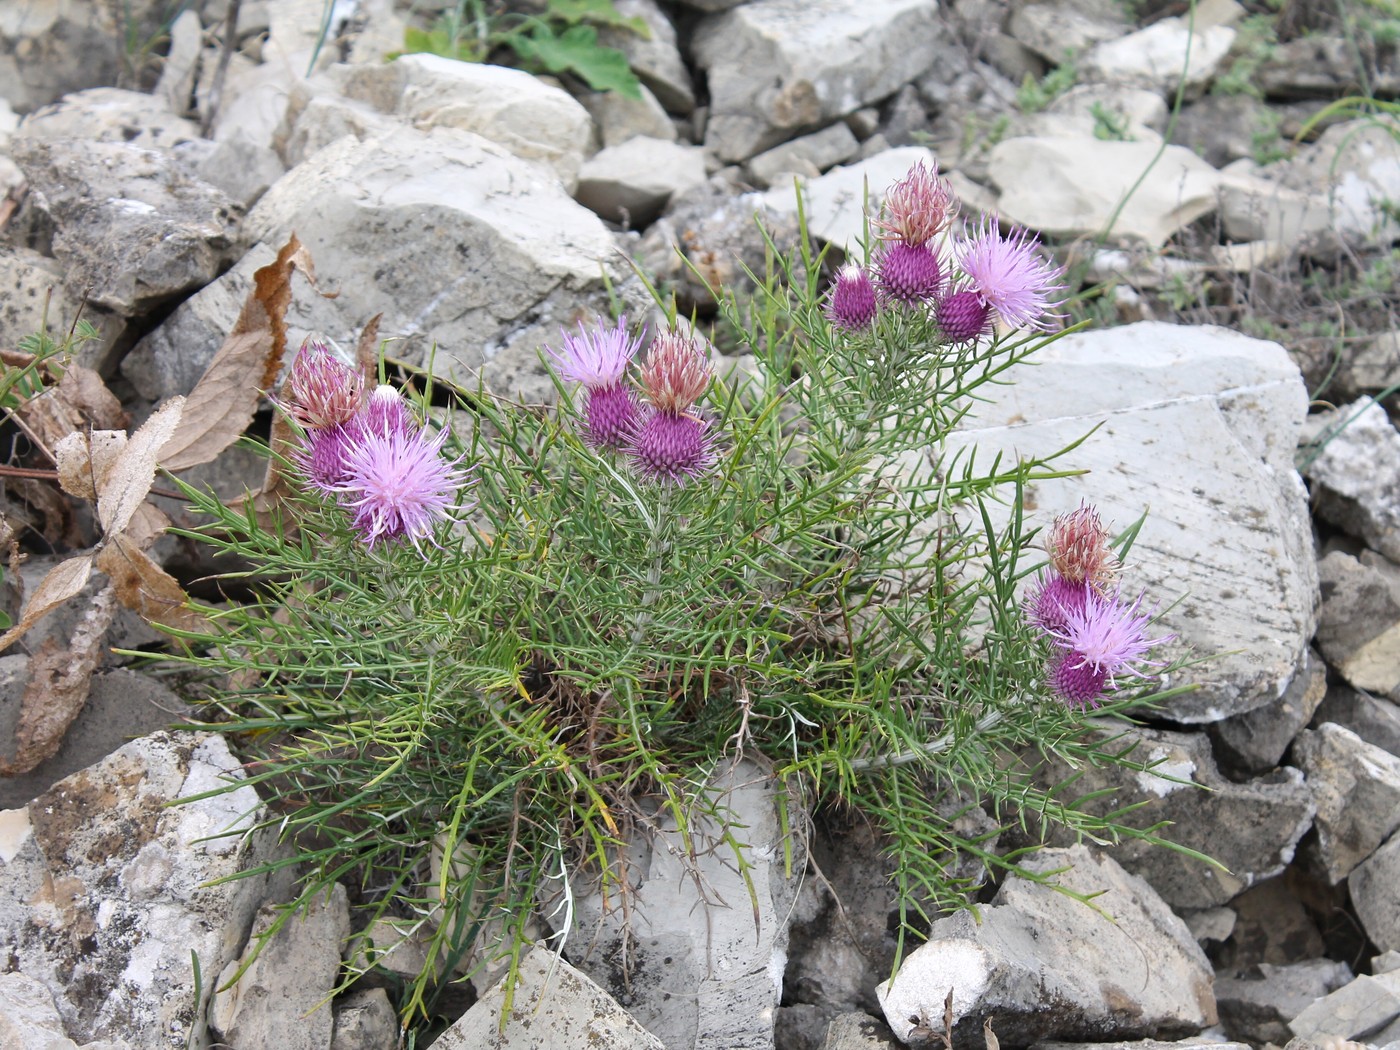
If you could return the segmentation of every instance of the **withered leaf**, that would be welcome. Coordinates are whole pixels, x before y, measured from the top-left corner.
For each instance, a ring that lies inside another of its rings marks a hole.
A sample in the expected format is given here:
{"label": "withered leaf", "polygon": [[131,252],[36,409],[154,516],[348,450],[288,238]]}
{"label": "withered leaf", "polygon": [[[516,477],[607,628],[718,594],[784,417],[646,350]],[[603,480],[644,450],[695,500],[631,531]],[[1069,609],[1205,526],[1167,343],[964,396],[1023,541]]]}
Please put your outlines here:
{"label": "withered leaf", "polygon": [[367,323],[361,334],[357,345],[356,364],[364,379],[367,390],[372,390],[377,383],[378,363],[378,333],[384,314],[380,313],[373,316]]}
{"label": "withered leaf", "polygon": [[189,605],[188,597],[175,579],[168,574],[142,551],[134,539],[125,535],[119,535],[99,552],[96,567],[108,575],[120,602],[151,623],[180,630],[197,631],[207,628],[205,617]]}
{"label": "withered leaf", "polygon": [[53,567],[39,584],[24,609],[18,622],[0,637],[0,652],[5,649],[28,630],[45,615],[82,591],[90,578],[93,564],[91,555],[82,555],[64,561]]}
{"label": "withered leaf", "polygon": [[73,431],[54,446],[59,483],[64,491],[79,498],[96,501],[97,491],[118,454],[126,445],[129,436],[122,430],[95,430],[89,433],[82,431]]}
{"label": "withered leaf", "polygon": [[142,550],[148,550],[159,536],[167,530],[171,523],[169,517],[152,503],[146,502],[139,506],[131,521],[121,535],[132,542]]}
{"label": "withered leaf", "polygon": [[69,644],[65,646],[50,638],[30,659],[28,684],[23,695],[16,734],[16,753],[13,762],[0,758],[0,776],[16,776],[27,772],[57,752],[67,730],[86,702],[92,674],[105,647],[105,639],[116,610],[113,588],[109,585],[99,592],[76,626]]}
{"label": "withered leaf", "polygon": [[81,414],[60,395],[56,388],[48,388],[38,393],[20,405],[16,411],[18,420],[30,438],[47,453],[51,453],[58,442],[72,432],[84,428]]}
{"label": "withered leaf", "polygon": [[[254,512],[261,527],[271,529],[274,524],[274,512],[294,495],[294,489],[285,472],[283,460],[292,453],[296,439],[293,429],[281,412],[274,414],[269,440],[271,452],[262,486],[258,491],[250,495]],[[294,528],[295,520],[291,515],[284,515],[282,528],[289,529]]]}
{"label": "withered leaf", "polygon": [[83,366],[70,364],[65,369],[57,388],[59,395],[79,412],[93,428],[108,430],[125,429],[129,420],[118,399],[108,388],[98,373]]}
{"label": "withered leaf", "polygon": [[126,528],[136,510],[146,499],[154,482],[157,461],[163,448],[178,428],[185,408],[185,398],[173,397],[161,406],[129,439],[107,471],[98,489],[98,517],[104,531],[110,538]]}
{"label": "withered leaf", "polygon": [[262,393],[272,387],[280,370],[286,346],[286,312],[292,297],[292,274],[300,268],[314,286],[314,270],[308,253],[293,233],[273,262],[255,271],[254,286],[227,338],[190,394],[183,423],[174,436],[161,462],[166,469],[177,472],[212,460],[242,435],[253,417]]}

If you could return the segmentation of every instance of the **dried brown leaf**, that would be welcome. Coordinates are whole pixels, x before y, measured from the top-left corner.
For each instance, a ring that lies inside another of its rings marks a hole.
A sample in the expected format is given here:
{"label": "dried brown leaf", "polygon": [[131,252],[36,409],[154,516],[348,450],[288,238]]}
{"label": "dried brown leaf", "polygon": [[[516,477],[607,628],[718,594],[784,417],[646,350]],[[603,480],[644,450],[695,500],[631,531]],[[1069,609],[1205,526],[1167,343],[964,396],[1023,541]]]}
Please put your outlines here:
{"label": "dried brown leaf", "polygon": [[64,491],[79,498],[95,501],[107,472],[129,439],[124,430],[95,430],[89,433],[82,431],[73,431],[54,446],[59,483]]}
{"label": "dried brown leaf", "polygon": [[357,367],[363,376],[367,389],[373,390],[377,382],[378,364],[378,333],[384,314],[378,313],[368,321],[358,340],[356,358]]}
{"label": "dried brown leaf", "polygon": [[18,407],[16,413],[19,423],[31,439],[47,453],[51,454],[58,442],[72,432],[84,429],[81,413],[59,394],[56,388],[51,387],[36,394]]}
{"label": "dried brown leaf", "polygon": [[286,346],[286,312],[292,297],[292,274],[299,268],[315,287],[314,270],[308,253],[293,234],[272,263],[255,271],[252,289],[232,330],[188,398],[184,420],[167,449],[162,464],[168,470],[177,471],[211,461],[242,435],[253,417],[262,393],[272,387],[280,370]]}
{"label": "dried brown leaf", "polygon": [[97,567],[108,575],[122,604],[136,612],[150,623],[180,630],[199,631],[208,627],[204,616],[189,605],[189,598],[175,579],[168,574],[145,554],[131,537],[121,534],[100,551],[97,557]]}
{"label": "dried brown leaf", "polygon": [[[249,497],[259,525],[266,529],[274,528],[277,509],[285,506],[295,491],[285,472],[283,460],[292,453],[297,438],[290,424],[281,413],[275,413],[268,442],[271,451],[263,483],[260,489]],[[281,515],[281,527],[286,530],[295,529],[295,518],[290,515]]]}
{"label": "dried brown leaf", "polygon": [[59,395],[70,405],[78,411],[91,427],[106,430],[126,429],[129,420],[118,399],[108,388],[97,372],[82,366],[69,364],[66,368],[56,389]]}
{"label": "dried brown leaf", "polygon": [[83,555],[63,561],[52,568],[37,587],[22,613],[18,622],[0,637],[0,651],[4,650],[45,615],[82,591],[90,577],[93,564],[91,555]]}
{"label": "dried brown leaf", "polygon": [[140,505],[122,536],[132,541],[140,550],[148,550],[158,537],[168,529],[171,523],[169,517],[152,503],[147,502]]}
{"label": "dried brown leaf", "polygon": [[999,1040],[992,1027],[992,1018],[989,1017],[984,1021],[983,1032],[986,1050],[1000,1050]]}
{"label": "dried brown leaf", "polygon": [[23,695],[16,734],[16,753],[13,762],[0,758],[0,776],[16,776],[27,772],[57,752],[69,726],[81,711],[87,699],[91,677],[105,648],[105,638],[117,608],[111,585],[100,590],[75,627],[71,640],[67,646],[60,645],[56,639],[49,639],[30,659],[28,684]]}
{"label": "dried brown leaf", "polygon": [[98,497],[98,517],[105,533],[110,537],[124,531],[137,509],[146,499],[154,482],[157,461],[163,448],[178,428],[185,409],[185,398],[177,397],[168,400],[131,436],[101,480]]}

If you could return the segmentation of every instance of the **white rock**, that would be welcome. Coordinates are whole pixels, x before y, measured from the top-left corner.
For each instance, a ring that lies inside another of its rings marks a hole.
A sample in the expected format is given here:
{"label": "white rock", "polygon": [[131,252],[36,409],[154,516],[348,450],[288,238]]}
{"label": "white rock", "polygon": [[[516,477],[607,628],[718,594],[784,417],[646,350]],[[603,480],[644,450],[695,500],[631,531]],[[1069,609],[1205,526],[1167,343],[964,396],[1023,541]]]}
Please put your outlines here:
{"label": "white rock", "polygon": [[1192,34],[1185,19],[1173,17],[1164,19],[1136,32],[1098,44],[1080,59],[1081,76],[1092,79],[1135,84],[1152,88],[1164,94],[1174,91],[1184,71],[1188,90],[1199,90],[1215,75],[1233,44],[1236,30],[1223,25],[1200,27]]}
{"label": "white rock", "polygon": [[183,116],[191,111],[202,43],[203,32],[198,12],[186,7],[170,25],[169,34],[170,40],[169,51],[164,60],[155,94],[163,99],[173,113]]}
{"label": "white rock", "polygon": [[665,1050],[662,1041],[642,1027],[602,988],[555,953],[538,946],[522,958],[508,1018],[502,1026],[508,975],[483,995],[474,1006],[432,1044],[440,1050],[475,1050],[489,1046],[496,1050],[625,1050]]}
{"label": "white rock", "polygon": [[1221,180],[1221,220],[1229,240],[1246,242],[1269,241],[1296,246],[1299,241],[1333,228],[1333,215],[1324,195],[1292,189],[1275,180],[1233,173]]}
{"label": "white rock", "polygon": [[725,14],[702,22],[696,33],[693,50],[697,64],[707,72],[711,101],[705,142],[723,161],[743,160],[786,139],[805,128],[817,127],[887,96],[916,78],[934,62],[940,31],[935,0],[829,0],[817,5],[805,0],[754,0]]}
{"label": "white rock", "polygon": [[850,128],[845,123],[836,123],[821,131],[792,140],[752,158],[746,166],[750,174],[759,185],[766,187],[774,184],[777,177],[786,172],[801,171],[804,165],[810,166],[816,174],[849,159],[859,150],[859,143]]}
{"label": "white rock", "polygon": [[1328,880],[1334,884],[1343,880],[1400,827],[1400,758],[1362,740],[1349,729],[1330,723],[1323,723],[1315,730],[1304,730],[1293,743],[1293,761],[1305,772],[1317,803],[1315,826],[1317,859]]}
{"label": "white rock", "polygon": [[1089,469],[1086,476],[1030,485],[1025,498],[1043,525],[1087,499],[1120,529],[1148,513],[1129,560],[1127,587],[1163,604],[1162,628],[1177,633],[1179,644],[1210,659],[1172,683],[1197,682],[1199,690],[1164,702],[1168,717],[1186,723],[1209,722],[1265,705],[1288,687],[1315,629],[1318,588],[1306,494],[1291,461],[1308,401],[1298,370],[1281,346],[1218,328],[1146,323],[1064,337],[1003,377],[1008,381],[948,439],[946,455],[975,450],[980,464],[997,456],[1046,455],[1096,431],[1056,467]]}
{"label": "white rock", "polygon": [[928,942],[907,956],[894,978],[875,989],[886,1019],[896,1036],[907,1042],[918,1018],[941,1030],[945,998],[951,989],[955,1040],[980,1036],[983,1019],[991,1017],[1000,1040],[1019,1046],[1041,1039],[1109,1032],[1121,1040],[1167,1031],[1191,1031],[1216,1022],[1210,965],[1185,925],[1142,880],[1128,874],[1106,856],[1078,846],[1064,850],[1044,850],[1021,863],[1040,874],[1069,866],[1055,881],[1075,893],[1096,894],[1093,908],[1034,882],[1010,876],[991,904],[980,907],[980,923],[966,912],[934,922]]}
{"label": "white rock", "polygon": [[[1111,237],[1138,241],[1159,248],[1174,232],[1215,209],[1221,176],[1215,169],[1186,148],[1168,145],[1159,159],[1157,146],[1150,142],[1103,141],[1092,138],[1022,138],[1004,140],[990,150],[988,176],[1002,191],[999,204],[1002,217],[1043,233],[1066,238],[1101,232],[1113,218]],[[1134,189],[1134,184],[1146,171],[1147,177]]]}
{"label": "white rock", "polygon": [[1392,971],[1372,976],[1360,976],[1336,991],[1315,1001],[1289,1022],[1289,1027],[1295,1036],[1317,1044],[1355,1046],[1346,1042],[1367,1037],[1400,1016],[1400,972]]}
{"label": "white rock", "polygon": [[1308,419],[1311,448],[1304,451],[1302,471],[1318,489],[1318,516],[1365,540],[1368,545],[1391,560],[1400,564],[1400,436],[1382,405],[1367,397]]}
{"label": "white rock", "polygon": [[77,1050],[77,1045],[68,1038],[52,995],[48,988],[36,979],[17,972],[0,973],[0,1045],[9,1050]]}
{"label": "white rock", "polygon": [[705,182],[704,151],[699,147],[653,138],[639,136],[601,151],[585,163],[579,174],[576,196],[578,202],[605,219],[626,222],[632,228],[646,227],[662,211],[673,196]]}
{"label": "white rock", "polygon": [[1045,111],[1049,115],[1078,117],[1092,122],[1096,120],[1096,110],[1112,114],[1122,119],[1126,133],[1131,137],[1159,141],[1169,115],[1168,106],[1159,94],[1145,89],[1116,85],[1080,84],[1050,102]]}
{"label": "white rock", "polygon": [[655,96],[644,84],[639,87],[640,100],[631,99],[615,91],[589,93],[581,97],[580,102],[591,116],[600,136],[603,148],[615,146],[637,136],[673,141],[677,139],[676,127]]}
{"label": "white rock", "polygon": [[1121,10],[1109,12],[1112,17],[1097,17],[1093,14],[1075,9],[1073,5],[1056,3],[1016,4],[1007,27],[1014,38],[1053,65],[1065,62],[1068,55],[1080,56],[1096,45],[1125,35],[1130,28]]}
{"label": "white rock", "polygon": [[76,138],[89,141],[127,143],[140,148],[166,150],[200,136],[198,124],[175,115],[161,96],[109,87],[101,87],[74,93],[25,117],[19,136],[31,140],[46,140]]}
{"label": "white rock", "polygon": [[616,28],[600,28],[599,42],[622,51],[628,60],[629,66],[669,112],[683,115],[688,114],[695,108],[695,98],[690,75],[678,48],[676,30],[667,16],[653,0],[614,0],[614,7],[624,18],[639,18],[648,26],[649,36],[643,36],[626,29]]}
{"label": "white rock", "polygon": [[1400,144],[1391,135],[1388,126],[1367,120],[1356,120],[1331,127],[1301,155],[1286,164],[1279,177],[1289,186],[1321,196],[1329,208],[1335,230],[1343,235],[1387,243],[1400,238],[1400,224],[1388,210],[1400,197]]}

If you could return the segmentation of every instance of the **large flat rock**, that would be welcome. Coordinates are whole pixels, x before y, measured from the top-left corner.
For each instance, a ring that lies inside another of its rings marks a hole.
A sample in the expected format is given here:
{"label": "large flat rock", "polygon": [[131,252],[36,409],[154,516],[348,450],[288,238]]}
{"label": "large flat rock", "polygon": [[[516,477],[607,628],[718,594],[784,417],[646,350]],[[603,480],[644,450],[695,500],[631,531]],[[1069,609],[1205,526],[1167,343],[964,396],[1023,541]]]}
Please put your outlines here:
{"label": "large flat rock", "polygon": [[1084,476],[1030,485],[1025,494],[1027,517],[1044,523],[1088,500],[1119,530],[1148,514],[1128,560],[1124,587],[1133,592],[1143,587],[1163,607],[1162,626],[1178,635],[1175,651],[1210,658],[1184,670],[1173,684],[1194,683],[1198,690],[1167,702],[1166,717],[1185,723],[1211,722],[1254,709],[1277,698],[1289,686],[1315,628],[1318,586],[1305,491],[1291,461],[1308,402],[1298,370],[1281,346],[1218,328],[1141,324],[1066,336],[1005,376],[1012,385],[987,392],[996,401],[980,404],[947,443],[948,455],[976,446],[978,462],[989,463],[999,453],[1010,457],[1045,455],[1090,434],[1060,465],[1089,471]]}

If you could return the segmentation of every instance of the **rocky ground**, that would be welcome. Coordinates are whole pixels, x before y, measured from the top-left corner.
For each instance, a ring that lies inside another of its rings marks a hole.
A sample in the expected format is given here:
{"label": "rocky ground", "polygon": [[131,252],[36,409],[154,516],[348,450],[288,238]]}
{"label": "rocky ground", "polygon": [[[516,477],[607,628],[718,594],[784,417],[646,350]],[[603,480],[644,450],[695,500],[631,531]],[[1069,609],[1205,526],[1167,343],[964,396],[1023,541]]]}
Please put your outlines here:
{"label": "rocky ground", "polygon": [[[764,905],[757,938],[751,915],[690,908],[658,853],[638,904],[644,965],[625,983],[602,942],[565,960],[532,953],[503,1035],[501,987],[450,984],[436,1006],[442,1046],[849,1049],[941,1045],[949,987],[954,1042],[981,1047],[988,1018],[1002,1045],[1400,1042],[1400,437],[1397,433],[1400,120],[1383,106],[1400,91],[1400,12],[1387,0],[1165,3],[1106,0],[614,0],[650,34],[605,30],[642,82],[639,101],[508,68],[414,53],[385,62],[424,13],[386,0],[299,1],[108,4],[0,5],[1,349],[21,368],[21,339],[84,318],[94,329],[77,354],[115,396],[36,398],[7,423],[3,510],[23,557],[3,578],[11,619],[55,562],[94,543],[97,526],[53,485],[54,443],[73,429],[133,427],[203,376],[263,268],[295,232],[314,260],[323,296],[297,275],[288,343],[315,332],[350,348],[374,314],[397,359],[451,379],[538,399],[551,395],[536,349],[562,326],[606,310],[610,292],[645,309],[625,257],[705,319],[716,306],[696,274],[741,288],[742,263],[762,265],[755,211],[782,241],[796,230],[795,179],[813,232],[839,255],[862,233],[861,202],[920,160],[937,159],[965,203],[1038,231],[1066,266],[1091,329],[1057,342],[951,442],[990,452],[1062,445],[1103,424],[1074,456],[1090,474],[1028,492],[1027,508],[1048,518],[1087,499],[1120,525],[1151,511],[1133,553],[1141,584],[1176,602],[1165,618],[1184,646],[1214,658],[1186,671],[1198,687],[1126,734],[1171,780],[1090,768],[1077,784],[1109,809],[1147,799],[1137,816],[1228,869],[1168,851],[1056,841],[1034,861],[1098,898],[1102,913],[1018,879],[985,888],[980,915],[943,918],[891,982],[890,893],[865,829],[828,818],[814,829],[809,870],[790,881],[771,862],[772,796],[757,787],[745,801]],[[343,893],[281,932],[241,975],[249,934],[268,929],[287,874],[209,884],[272,857],[272,843],[236,835],[264,812],[254,789],[166,810],[239,766],[222,738],[169,730],[186,701],[114,650],[156,647],[161,637],[127,611],[111,615],[83,706],[58,752],[30,769],[7,744],[0,790],[0,1043],[7,1047],[396,1047],[395,978],[432,964],[418,939],[390,929],[378,941],[381,978],[331,1001],[351,920]],[[0,657],[0,719],[14,727],[38,671],[72,648],[106,591],[101,573]],[[258,482],[256,461],[235,447],[186,475],[230,495]],[[150,557],[187,584],[207,570],[193,547],[165,536]]]}

